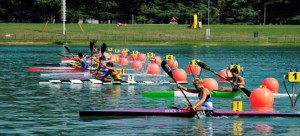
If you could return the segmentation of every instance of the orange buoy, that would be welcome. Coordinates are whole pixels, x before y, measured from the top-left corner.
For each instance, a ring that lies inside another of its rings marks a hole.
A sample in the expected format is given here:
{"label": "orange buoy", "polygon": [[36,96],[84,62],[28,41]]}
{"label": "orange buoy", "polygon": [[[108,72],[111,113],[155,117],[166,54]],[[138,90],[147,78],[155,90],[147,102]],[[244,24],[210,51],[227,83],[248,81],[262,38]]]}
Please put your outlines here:
{"label": "orange buoy", "polygon": [[188,74],[194,74],[199,75],[201,71],[201,70],[200,66],[194,66],[191,64],[189,64],[186,69]]}
{"label": "orange buoy", "polygon": [[203,79],[203,86],[209,90],[218,90],[218,84],[216,80],[212,78],[207,78]]}
{"label": "orange buoy", "polygon": [[120,66],[127,66],[128,64],[128,59],[126,58],[119,58],[119,62],[118,62]]}
{"label": "orange buoy", "polygon": [[266,78],[262,81],[262,85],[269,89],[272,93],[278,93],[279,85],[278,81],[276,80],[278,79],[272,78]]}
{"label": "orange buoy", "polygon": [[160,65],[162,61],[161,58],[162,57],[156,56],[154,58],[150,60],[152,63],[156,63],[156,64]]}
{"label": "orange buoy", "polygon": [[158,64],[154,63],[150,63],[147,68],[146,70],[147,74],[159,74],[160,73],[160,69]]}
{"label": "orange buoy", "polygon": [[178,62],[175,60],[168,60],[167,63],[170,68],[174,69],[178,68]]}
{"label": "orange buoy", "polygon": [[121,57],[127,57],[128,53],[129,52],[124,51],[121,51],[120,54]]}
{"label": "orange buoy", "polygon": [[[222,76],[226,78],[232,77],[232,73],[228,70],[227,69],[223,69],[218,73],[221,77]],[[222,78],[218,77],[218,81],[221,82],[228,82]]]}
{"label": "orange buoy", "polygon": [[251,106],[256,107],[273,107],[274,99],[273,93],[268,89],[266,88],[258,88],[254,89],[251,93],[250,98],[250,102]]}
{"label": "orange buoy", "polygon": [[131,65],[131,68],[134,69],[141,69],[142,67],[142,63],[139,61],[133,61]]}
{"label": "orange buoy", "polygon": [[130,54],[129,56],[129,60],[137,60],[137,57],[139,57],[135,54]]}
{"label": "orange buoy", "polygon": [[274,110],[273,106],[262,106],[264,107],[258,106],[260,107],[256,106],[251,106],[250,109],[251,111],[262,112],[273,112]]}
{"label": "orange buoy", "polygon": [[187,76],[186,72],[182,69],[175,69],[173,72],[173,76],[176,81],[186,81],[187,77]]}
{"label": "orange buoy", "polygon": [[139,53],[138,56],[138,60],[144,62],[145,62],[147,57],[146,58],[146,54],[142,53]]}

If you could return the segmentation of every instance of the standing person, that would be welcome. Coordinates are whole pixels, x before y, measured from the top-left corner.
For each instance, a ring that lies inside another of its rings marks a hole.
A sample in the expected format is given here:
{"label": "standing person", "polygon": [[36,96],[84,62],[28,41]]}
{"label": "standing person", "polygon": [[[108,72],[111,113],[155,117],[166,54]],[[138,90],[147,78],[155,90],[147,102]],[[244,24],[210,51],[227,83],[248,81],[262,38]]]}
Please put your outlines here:
{"label": "standing person", "polygon": [[[122,81],[121,76],[120,77],[119,73],[115,67],[114,68],[113,62],[107,62],[106,65],[104,61],[102,61],[102,65],[109,70],[107,72],[102,78],[102,81],[106,82],[117,81]],[[109,78],[106,76],[110,75],[112,78]]]}
{"label": "standing person", "polygon": [[182,86],[179,83],[177,87],[187,92],[194,93],[198,93],[198,95],[199,101],[194,104],[193,103],[193,107],[190,107],[190,105],[185,105],[182,109],[186,110],[190,110],[192,108],[198,111],[201,110],[213,110],[213,106],[212,99],[210,95],[210,91],[206,88],[204,88],[203,84],[203,80],[199,78],[196,78],[193,82],[194,85],[196,89],[190,89]]}
{"label": "standing person", "polygon": [[74,58],[72,59],[78,62],[81,64],[80,68],[88,68],[88,64],[86,60],[83,56],[82,52],[80,50],[78,53],[78,58]]}
{"label": "standing person", "polygon": [[231,74],[232,72],[232,77],[227,78],[227,80],[232,81],[230,82],[234,82],[233,83],[232,87],[222,87],[221,86],[220,91],[231,91],[235,92],[239,90],[241,89],[239,88],[244,88],[245,82],[243,77],[239,75],[239,72],[237,68],[235,67],[231,69],[230,70]]}

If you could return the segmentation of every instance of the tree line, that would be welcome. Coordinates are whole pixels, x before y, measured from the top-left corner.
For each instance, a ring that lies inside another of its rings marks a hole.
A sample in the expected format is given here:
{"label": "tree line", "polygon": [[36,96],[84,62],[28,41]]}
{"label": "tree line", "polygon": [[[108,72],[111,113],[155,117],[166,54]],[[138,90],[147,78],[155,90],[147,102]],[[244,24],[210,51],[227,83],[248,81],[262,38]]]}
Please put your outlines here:
{"label": "tree line", "polygon": [[[200,21],[204,23],[208,22],[208,10],[209,12],[210,23],[215,24],[300,24],[300,0],[66,0],[66,5],[67,23],[77,23],[79,20],[96,19],[101,23],[107,23],[108,20],[125,23],[150,24],[162,24],[169,23],[171,18],[174,16],[179,24],[190,24],[192,21],[192,15],[197,14]],[[0,0],[0,22],[13,23],[23,23],[62,22],[61,15],[61,10],[62,0]]]}

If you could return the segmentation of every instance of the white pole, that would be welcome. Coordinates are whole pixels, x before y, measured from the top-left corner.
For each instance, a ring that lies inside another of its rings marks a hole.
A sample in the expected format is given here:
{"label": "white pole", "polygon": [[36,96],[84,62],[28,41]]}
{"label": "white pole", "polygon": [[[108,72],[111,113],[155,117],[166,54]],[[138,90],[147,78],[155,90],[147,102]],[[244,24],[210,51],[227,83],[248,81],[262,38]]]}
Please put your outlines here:
{"label": "white pole", "polygon": [[62,0],[62,14],[63,28],[63,34],[65,38],[65,43],[66,41],[66,29],[65,25],[66,17],[66,0]]}
{"label": "white pole", "polygon": [[210,39],[210,28],[209,24],[210,16],[210,0],[208,0],[208,28],[206,30],[206,36],[205,34],[206,39]]}
{"label": "white pole", "polygon": [[208,30],[210,27],[209,28],[210,15],[210,0],[208,0]]}
{"label": "white pole", "polygon": [[134,14],[132,14],[132,24],[134,24]]}

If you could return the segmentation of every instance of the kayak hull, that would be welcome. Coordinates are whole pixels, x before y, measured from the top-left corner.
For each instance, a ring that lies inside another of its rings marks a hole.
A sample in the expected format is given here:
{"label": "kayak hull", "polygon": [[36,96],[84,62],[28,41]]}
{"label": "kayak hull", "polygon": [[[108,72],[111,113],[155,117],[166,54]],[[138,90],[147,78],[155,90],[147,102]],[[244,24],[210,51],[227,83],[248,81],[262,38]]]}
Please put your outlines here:
{"label": "kayak hull", "polygon": [[[79,111],[79,113],[80,117],[105,116],[161,116],[180,117],[189,117],[187,118],[195,117],[196,113],[195,112],[191,110],[171,109],[125,109],[123,110],[83,110]],[[197,114],[200,115],[217,117],[224,116],[230,116],[249,117],[300,117],[300,113],[290,113],[270,112],[265,112],[245,111],[237,111],[217,110],[205,110],[201,111],[198,111]]]}
{"label": "kayak hull", "polygon": [[[146,97],[158,97],[169,98],[180,97],[184,97],[181,91],[145,91],[144,93],[143,91],[143,96]],[[242,96],[242,91],[233,92],[225,91],[213,90],[215,91],[209,91],[211,92],[211,96],[214,97],[229,98],[233,98],[237,96]],[[288,94],[278,93],[273,93],[274,98],[288,97]],[[184,92],[187,97],[198,97],[198,95],[199,94],[195,93]],[[298,93],[297,97],[299,95]]]}
{"label": "kayak hull", "polygon": [[195,112],[192,112],[188,110],[170,109],[134,109],[132,110],[84,110],[79,112],[80,117],[87,116],[163,116],[180,117],[193,117],[195,116]]}
{"label": "kayak hull", "polygon": [[[145,91],[144,93],[143,91],[143,96],[146,97],[169,97],[167,98],[174,97],[184,97],[181,91]],[[234,92],[222,91],[214,90],[216,91],[211,91],[211,96],[214,97],[231,98],[232,98],[242,93],[240,92],[242,91]],[[199,94],[195,93],[184,92],[187,97],[198,97],[198,95]]]}
{"label": "kayak hull", "polygon": [[89,68],[85,68],[71,67],[29,67],[28,70],[32,72],[48,71],[85,71],[89,70]]}

